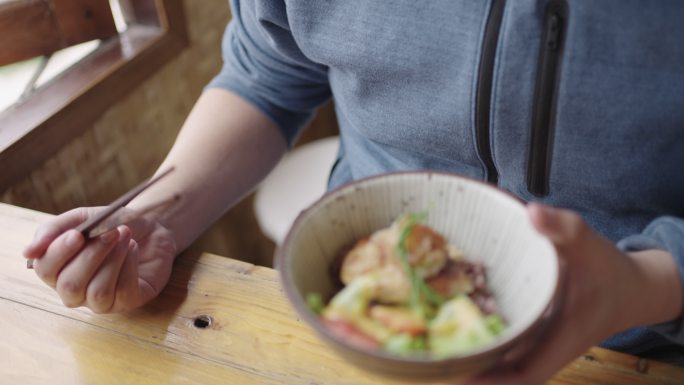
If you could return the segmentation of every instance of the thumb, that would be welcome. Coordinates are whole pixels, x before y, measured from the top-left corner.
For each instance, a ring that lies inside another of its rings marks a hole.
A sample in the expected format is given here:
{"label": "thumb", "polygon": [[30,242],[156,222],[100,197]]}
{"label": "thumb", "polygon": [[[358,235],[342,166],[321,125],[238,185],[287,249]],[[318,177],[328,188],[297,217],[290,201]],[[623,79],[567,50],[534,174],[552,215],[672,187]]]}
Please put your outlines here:
{"label": "thumb", "polygon": [[583,239],[588,231],[588,227],[580,216],[573,211],[562,209],[536,203],[530,203],[528,206],[528,212],[530,219],[537,231],[549,238],[557,246],[566,246],[574,244],[578,240]]}
{"label": "thumb", "polygon": [[25,246],[23,252],[24,258],[33,259],[41,257],[46,251],[51,243],[59,236],[66,231],[75,227],[85,220],[89,214],[88,208],[78,208],[66,212],[58,216],[52,218],[38,227],[34,234],[33,238],[29,244]]}

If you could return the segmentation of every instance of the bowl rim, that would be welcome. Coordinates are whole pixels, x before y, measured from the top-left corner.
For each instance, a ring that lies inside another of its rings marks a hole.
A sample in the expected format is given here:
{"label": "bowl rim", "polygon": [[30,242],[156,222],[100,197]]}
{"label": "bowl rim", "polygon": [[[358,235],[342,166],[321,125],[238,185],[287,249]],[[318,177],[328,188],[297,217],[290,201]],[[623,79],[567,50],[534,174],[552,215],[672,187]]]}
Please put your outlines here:
{"label": "bowl rim", "polygon": [[413,170],[409,171],[396,171],[372,175],[347,182],[325,193],[314,202],[300,212],[290,227],[282,243],[278,245],[275,254],[275,267],[279,274],[284,291],[297,314],[322,338],[336,347],[355,353],[398,364],[424,364],[439,365],[457,362],[463,362],[478,361],[495,355],[501,356],[521,345],[525,345],[532,338],[538,339],[542,337],[535,331],[547,331],[549,322],[554,319],[557,314],[548,314],[559,311],[558,305],[562,300],[561,295],[564,278],[562,262],[554,246],[553,253],[555,261],[556,276],[555,285],[549,298],[539,315],[527,326],[517,334],[470,353],[438,358],[414,356],[402,356],[389,353],[382,350],[365,350],[352,345],[328,331],[317,316],[311,311],[296,288],[291,275],[285,268],[285,251],[290,243],[293,231],[301,222],[309,211],[319,206],[323,201],[359,185],[373,180],[410,175],[423,176],[430,180],[433,175],[464,180],[480,185],[485,188],[508,197],[515,203],[525,208],[526,202],[510,192],[488,183],[474,178],[446,171],[422,170]]}

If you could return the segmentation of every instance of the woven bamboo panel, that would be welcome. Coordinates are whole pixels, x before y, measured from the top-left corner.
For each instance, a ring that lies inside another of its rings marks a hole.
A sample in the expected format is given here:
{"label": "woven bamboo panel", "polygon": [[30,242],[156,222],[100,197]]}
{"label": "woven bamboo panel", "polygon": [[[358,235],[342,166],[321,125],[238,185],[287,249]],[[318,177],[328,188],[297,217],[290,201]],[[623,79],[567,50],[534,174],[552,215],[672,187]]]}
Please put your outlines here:
{"label": "woven bamboo panel", "polygon": [[[57,214],[75,207],[106,204],[153,173],[170,148],[185,118],[205,85],[219,70],[221,65],[220,44],[223,31],[230,17],[226,0],[206,0],[200,1],[184,0],[190,40],[190,47],[111,108],[90,128],[24,179],[3,193],[0,200],[11,204]],[[220,219],[194,246],[202,250],[265,265],[271,265],[274,246],[259,230],[252,209],[251,195]],[[334,113],[328,105],[318,116],[300,142],[336,133]]]}

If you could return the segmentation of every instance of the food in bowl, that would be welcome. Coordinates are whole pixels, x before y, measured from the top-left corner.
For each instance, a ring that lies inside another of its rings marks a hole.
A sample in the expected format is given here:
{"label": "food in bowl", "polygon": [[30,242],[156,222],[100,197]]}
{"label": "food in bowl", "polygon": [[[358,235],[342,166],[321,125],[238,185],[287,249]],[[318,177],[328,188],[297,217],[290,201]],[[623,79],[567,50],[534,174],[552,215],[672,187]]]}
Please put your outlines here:
{"label": "food in bowl", "polygon": [[309,293],[306,300],[331,333],[357,347],[369,350],[381,350],[399,356],[420,356],[440,359],[470,352],[494,342],[505,327],[502,317],[498,314],[495,301],[487,285],[484,265],[467,260],[460,249],[448,243],[442,235],[422,222],[426,214],[409,213],[400,216],[389,226],[359,240],[349,249],[340,253],[342,260],[338,269],[334,269],[336,277],[344,286],[325,305],[319,293]]}
{"label": "food in bowl", "polygon": [[[559,261],[552,243],[534,228],[523,203],[504,191],[474,180],[446,173],[416,171],[379,175],[352,182],[326,194],[300,214],[291,227],[284,241],[278,248],[276,260],[284,292],[292,304],[298,319],[305,323],[342,358],[373,375],[416,382],[448,381],[452,383],[505,363],[525,358],[554,323],[562,296]],[[491,342],[462,354],[439,358],[430,353],[392,354],[383,349],[361,348],[348,338],[332,332],[307,304],[309,293],[320,293],[320,299],[331,299],[342,288],[328,271],[336,264],[340,251],[393,222],[405,213],[426,211],[430,213],[421,222],[436,230],[462,251],[468,260],[486,267],[486,286],[496,299],[496,311],[505,321],[505,329]]]}

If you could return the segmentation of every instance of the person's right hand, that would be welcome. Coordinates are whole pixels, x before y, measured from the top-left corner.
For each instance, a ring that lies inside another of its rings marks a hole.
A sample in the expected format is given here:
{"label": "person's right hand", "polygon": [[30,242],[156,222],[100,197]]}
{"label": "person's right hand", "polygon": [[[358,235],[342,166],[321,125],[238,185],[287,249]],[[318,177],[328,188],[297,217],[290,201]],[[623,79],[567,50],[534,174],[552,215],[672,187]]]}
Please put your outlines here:
{"label": "person's right hand", "polygon": [[104,207],[74,209],[53,218],[38,228],[31,243],[24,249],[24,257],[33,260],[35,272],[45,283],[54,289],[67,307],[86,306],[96,313],[125,312],[141,306],[158,295],[169,279],[174,258],[177,252],[175,240],[171,231],[158,221],[143,216],[86,242],[83,235],[73,229]]}

